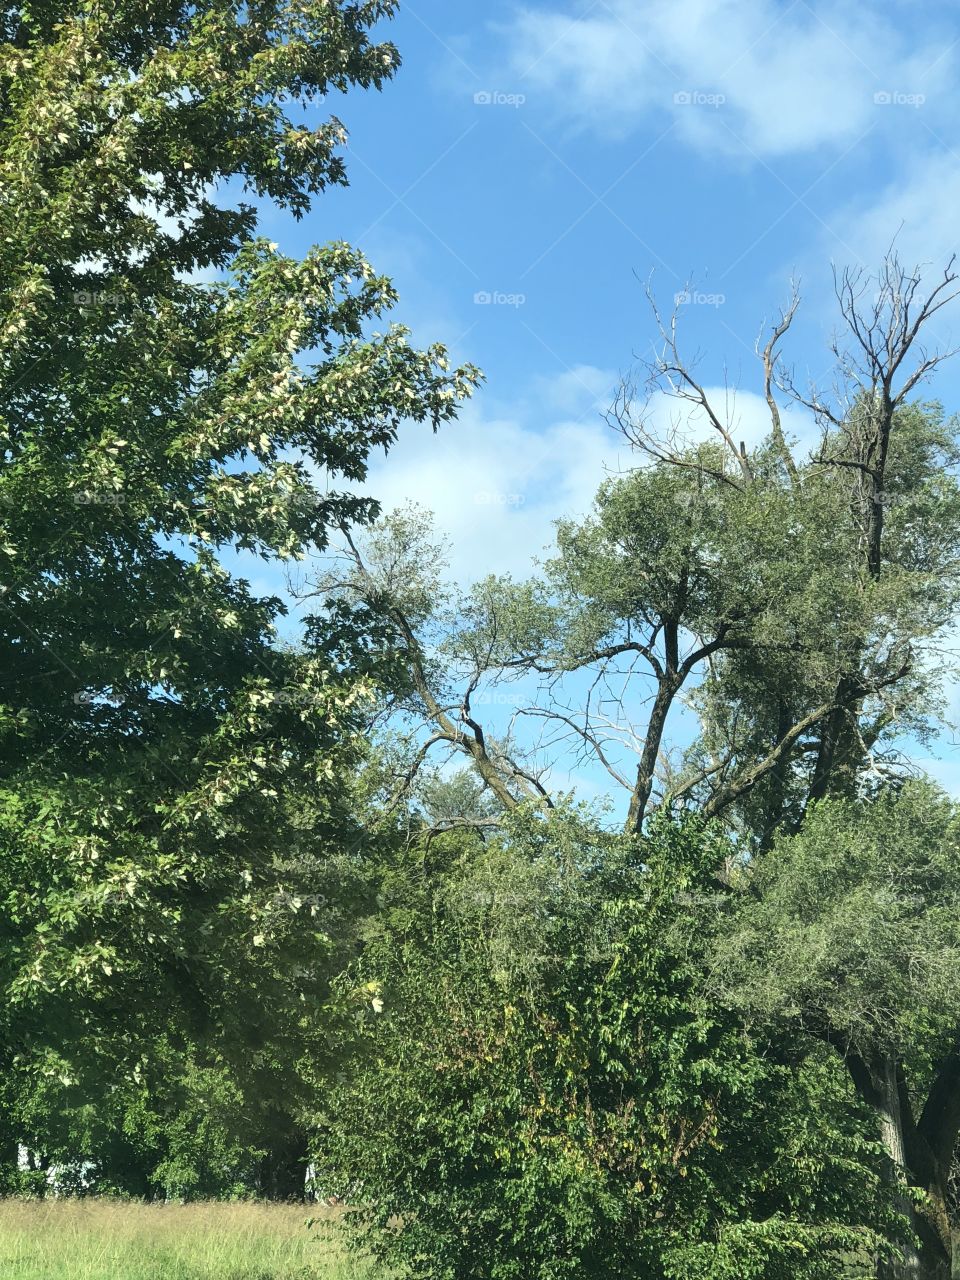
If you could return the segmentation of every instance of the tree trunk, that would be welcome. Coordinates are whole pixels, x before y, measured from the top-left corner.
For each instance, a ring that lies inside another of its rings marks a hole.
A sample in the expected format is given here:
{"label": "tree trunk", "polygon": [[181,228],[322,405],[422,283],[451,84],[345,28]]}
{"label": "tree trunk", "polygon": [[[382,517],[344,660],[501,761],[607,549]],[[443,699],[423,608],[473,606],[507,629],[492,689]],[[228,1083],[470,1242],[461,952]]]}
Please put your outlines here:
{"label": "tree trunk", "polygon": [[835,708],[826,719],[822,727],[820,744],[813,777],[809,790],[808,803],[820,800],[829,795],[849,797],[855,793],[856,783],[864,764],[864,748],[859,732],[859,700],[863,697],[861,681],[856,665],[860,660],[859,655],[851,661],[850,669],[838,682],[834,698]]}
{"label": "tree trunk", "polygon": [[4,1194],[3,1189],[15,1186],[19,1167],[19,1155],[20,1147],[16,1136],[6,1136],[0,1142],[0,1194]]}
{"label": "tree trunk", "polygon": [[636,782],[632,794],[625,829],[628,834],[640,834],[655,779],[655,771],[670,709],[681,684],[675,671],[669,671],[658,681],[658,689],[650,716],[640,761],[638,765]]}
{"label": "tree trunk", "polygon": [[899,1256],[878,1265],[877,1280],[950,1280],[952,1266],[950,1253],[935,1222],[938,1207],[945,1210],[945,1188],[925,1188],[931,1201],[931,1213],[919,1213],[908,1192],[908,1186],[924,1186],[925,1180],[917,1177],[917,1171],[910,1168],[905,1124],[895,1058],[887,1054],[878,1065],[875,1081],[881,1137],[888,1163],[888,1175],[893,1186],[896,1207],[909,1224],[911,1233],[918,1239],[906,1241],[900,1246]]}
{"label": "tree trunk", "polygon": [[[769,793],[763,812],[763,827],[760,835],[759,852],[766,853],[771,849],[778,829],[784,821],[787,804],[788,785],[792,761],[789,754],[785,754],[770,772],[768,783]],[[778,697],[777,728],[773,746],[783,740],[794,723],[794,718],[789,707],[783,697]]]}

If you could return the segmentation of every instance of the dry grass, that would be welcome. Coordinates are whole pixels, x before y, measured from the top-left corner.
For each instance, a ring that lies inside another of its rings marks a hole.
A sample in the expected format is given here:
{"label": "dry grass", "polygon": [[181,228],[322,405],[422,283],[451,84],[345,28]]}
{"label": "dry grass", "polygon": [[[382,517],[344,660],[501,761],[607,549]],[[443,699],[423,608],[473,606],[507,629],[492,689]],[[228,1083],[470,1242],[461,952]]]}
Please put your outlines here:
{"label": "dry grass", "polygon": [[40,1201],[0,1200],[0,1276],[5,1280],[374,1280],[377,1272],[347,1257],[338,1240],[332,1213],[319,1228],[306,1229],[307,1217],[320,1215],[306,1207],[240,1203],[233,1204],[151,1205],[92,1199]]}

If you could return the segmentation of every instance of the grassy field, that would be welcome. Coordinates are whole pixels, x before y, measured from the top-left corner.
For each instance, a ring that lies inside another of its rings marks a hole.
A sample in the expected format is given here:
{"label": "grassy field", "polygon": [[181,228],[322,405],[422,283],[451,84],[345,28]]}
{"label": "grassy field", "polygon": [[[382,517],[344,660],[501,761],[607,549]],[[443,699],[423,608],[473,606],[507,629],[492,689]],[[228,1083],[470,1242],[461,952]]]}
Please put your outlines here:
{"label": "grassy field", "polygon": [[376,1280],[378,1272],[346,1257],[332,1221],[308,1231],[305,1220],[319,1212],[308,1207],[255,1204],[146,1205],[94,1200],[46,1201],[0,1200],[0,1276],[5,1280]]}

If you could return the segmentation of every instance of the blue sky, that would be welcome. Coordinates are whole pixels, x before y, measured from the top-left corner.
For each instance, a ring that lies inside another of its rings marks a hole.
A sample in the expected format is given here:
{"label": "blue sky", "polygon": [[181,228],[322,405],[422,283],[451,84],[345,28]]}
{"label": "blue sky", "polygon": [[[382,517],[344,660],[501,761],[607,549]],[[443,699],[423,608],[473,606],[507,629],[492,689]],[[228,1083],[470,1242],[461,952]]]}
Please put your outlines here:
{"label": "blue sky", "polygon": [[[437,437],[412,426],[386,463],[375,465],[370,488],[389,506],[409,497],[432,507],[453,541],[453,570],[463,579],[491,570],[521,573],[549,539],[552,518],[584,508],[607,468],[625,463],[620,441],[600,420],[618,376],[648,352],[655,333],[642,288],[649,276],[665,306],[691,281],[698,300],[682,308],[683,345],[701,355],[701,381],[740,386],[735,413],[741,438],[753,439],[766,429],[753,346],[761,326],[788,297],[790,276],[800,276],[804,303],[787,355],[801,382],[829,373],[828,339],[834,326],[830,264],[875,266],[894,237],[904,259],[941,268],[960,241],[959,24],[948,5],[893,2],[819,5],[761,0],[548,0],[544,3],[451,4],[448,0],[402,0],[399,16],[383,30],[400,48],[404,66],[382,94],[354,93],[330,106],[348,126],[350,188],[326,194],[302,223],[265,210],[262,230],[292,254],[334,237],[356,243],[401,290],[398,318],[411,325],[419,342],[440,340],[484,370],[488,382],[461,420]],[[960,357],[931,388],[949,406],[960,403]],[[958,316],[942,315],[934,337],[948,347],[957,334]]]}

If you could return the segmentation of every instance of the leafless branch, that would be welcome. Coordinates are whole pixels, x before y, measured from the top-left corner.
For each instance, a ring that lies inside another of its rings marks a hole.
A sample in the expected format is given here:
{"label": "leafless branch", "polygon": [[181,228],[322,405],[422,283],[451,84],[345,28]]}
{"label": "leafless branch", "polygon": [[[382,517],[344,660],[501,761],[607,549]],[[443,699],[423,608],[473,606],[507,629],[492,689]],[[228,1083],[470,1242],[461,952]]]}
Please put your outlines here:
{"label": "leafless branch", "polygon": [[785,310],[781,311],[780,318],[773,328],[768,340],[761,353],[758,338],[757,348],[763,364],[765,397],[770,411],[773,440],[782,458],[792,484],[796,485],[799,481],[799,473],[783,431],[780,411],[774,394],[775,376],[780,357],[779,344],[790,328],[800,303],[800,296],[795,283],[792,289],[791,302]]}

